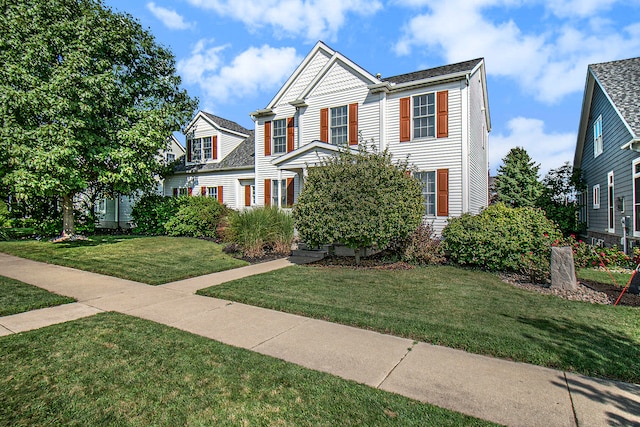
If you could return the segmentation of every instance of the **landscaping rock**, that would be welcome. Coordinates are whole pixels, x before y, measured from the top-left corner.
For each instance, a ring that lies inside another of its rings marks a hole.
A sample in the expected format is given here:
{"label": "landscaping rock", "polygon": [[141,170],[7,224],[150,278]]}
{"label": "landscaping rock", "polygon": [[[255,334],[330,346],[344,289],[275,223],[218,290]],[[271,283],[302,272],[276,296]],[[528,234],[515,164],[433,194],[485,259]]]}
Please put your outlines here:
{"label": "landscaping rock", "polygon": [[551,263],[550,267],[551,271],[551,289],[568,290],[572,291],[578,288],[575,272],[575,268],[573,254],[571,247],[551,247]]}

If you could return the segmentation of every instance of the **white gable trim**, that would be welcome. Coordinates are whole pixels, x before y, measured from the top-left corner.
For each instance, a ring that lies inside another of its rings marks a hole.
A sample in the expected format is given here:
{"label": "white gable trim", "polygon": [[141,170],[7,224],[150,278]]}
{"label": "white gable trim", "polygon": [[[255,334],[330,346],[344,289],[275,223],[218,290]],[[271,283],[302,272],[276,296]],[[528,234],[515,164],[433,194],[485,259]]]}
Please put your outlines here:
{"label": "white gable trim", "polygon": [[183,130],[183,134],[188,134],[191,128],[196,124],[199,119],[201,119],[208,123],[217,130],[244,137],[245,138],[249,136],[249,134],[235,131],[221,126],[217,123],[209,118],[203,111],[199,111],[196,115]]}
{"label": "white gable trim", "polygon": [[[276,166],[281,169],[289,166],[302,156],[310,152],[330,154],[336,154],[343,150],[344,148],[320,141],[317,140],[310,143],[275,159],[271,161],[272,165]],[[353,153],[357,153],[358,149],[349,147],[349,150]]]}

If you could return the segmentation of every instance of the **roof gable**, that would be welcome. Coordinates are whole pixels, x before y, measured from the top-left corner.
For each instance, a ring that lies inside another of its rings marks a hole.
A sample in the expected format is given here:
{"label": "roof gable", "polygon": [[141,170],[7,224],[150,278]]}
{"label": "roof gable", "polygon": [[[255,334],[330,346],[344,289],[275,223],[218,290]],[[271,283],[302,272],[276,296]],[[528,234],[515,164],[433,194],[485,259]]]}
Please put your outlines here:
{"label": "roof gable", "polygon": [[248,129],[230,120],[225,119],[200,110],[183,131],[184,134],[187,134],[199,120],[204,120],[215,128],[244,136],[248,136],[252,132]]}
{"label": "roof gable", "polygon": [[384,78],[381,80],[396,84],[406,83],[450,75],[453,74],[466,73],[470,73],[484,60],[481,58],[475,59],[453,64],[446,65],[414,72]]}

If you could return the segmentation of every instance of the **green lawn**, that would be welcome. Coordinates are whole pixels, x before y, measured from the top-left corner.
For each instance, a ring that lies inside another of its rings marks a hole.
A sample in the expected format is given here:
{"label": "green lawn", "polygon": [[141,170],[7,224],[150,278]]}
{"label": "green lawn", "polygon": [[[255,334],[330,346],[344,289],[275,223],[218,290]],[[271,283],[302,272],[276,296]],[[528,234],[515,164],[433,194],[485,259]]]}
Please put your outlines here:
{"label": "green lawn", "polygon": [[640,310],[635,308],[606,306],[575,302],[522,290],[502,282],[493,274],[451,267],[432,267],[403,271],[374,271],[306,266],[295,266],[201,290],[199,294],[241,302],[373,330],[468,351],[601,377],[640,383]]}
{"label": "green lawn", "polygon": [[0,275],[0,316],[5,316],[42,308],[55,306],[68,303],[75,302],[75,299],[58,295],[32,285],[26,284]]}
{"label": "green lawn", "polygon": [[284,425],[321,426],[383,425],[452,426],[493,425],[486,422],[285,362],[245,350],[223,345],[217,342],[145,320],[114,313],[106,313],[76,321],[0,338],[0,425],[139,425],[180,426],[184,425],[249,426]]}
{"label": "green lawn", "polygon": [[630,274],[617,272],[609,272],[597,270],[589,268],[582,268],[577,270],[577,275],[578,279],[594,281],[596,282],[617,285],[623,287],[627,284],[631,276]]}
{"label": "green lawn", "polygon": [[209,241],[192,238],[124,236],[92,236],[89,241],[78,241],[67,243],[53,243],[46,241],[16,241],[0,242],[0,251],[25,258],[123,278],[149,284],[156,285],[248,265],[245,261],[239,260],[223,253],[221,245]]}

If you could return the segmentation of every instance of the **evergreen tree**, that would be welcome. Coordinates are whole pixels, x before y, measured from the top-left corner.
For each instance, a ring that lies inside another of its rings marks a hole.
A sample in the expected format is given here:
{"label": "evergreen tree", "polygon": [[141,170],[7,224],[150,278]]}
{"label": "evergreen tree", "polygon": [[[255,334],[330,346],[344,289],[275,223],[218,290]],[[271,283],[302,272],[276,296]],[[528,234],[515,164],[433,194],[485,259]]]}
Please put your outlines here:
{"label": "evergreen tree", "polygon": [[543,187],[539,180],[539,171],[540,165],[534,162],[524,148],[516,147],[511,149],[507,155],[503,158],[503,164],[499,167],[495,182],[495,189],[497,193],[497,201],[502,202],[511,207],[533,207],[537,206],[538,200],[542,193]]}
{"label": "evergreen tree", "polygon": [[574,171],[569,162],[565,162],[563,166],[549,171],[543,180],[543,190],[537,206],[545,211],[547,217],[555,222],[565,235],[576,234],[583,230],[584,225],[578,221],[578,212],[580,207],[577,202],[577,194],[584,189],[584,185],[580,178],[580,171]]}

